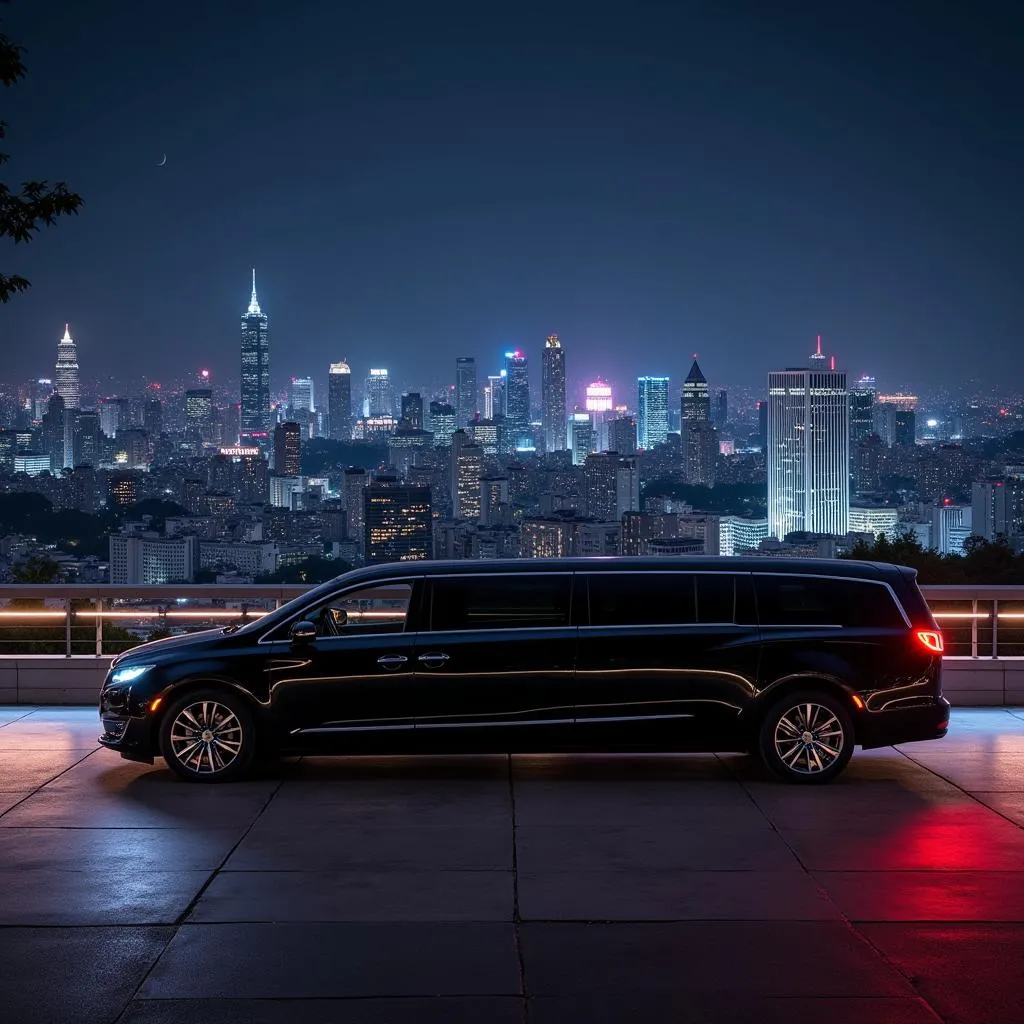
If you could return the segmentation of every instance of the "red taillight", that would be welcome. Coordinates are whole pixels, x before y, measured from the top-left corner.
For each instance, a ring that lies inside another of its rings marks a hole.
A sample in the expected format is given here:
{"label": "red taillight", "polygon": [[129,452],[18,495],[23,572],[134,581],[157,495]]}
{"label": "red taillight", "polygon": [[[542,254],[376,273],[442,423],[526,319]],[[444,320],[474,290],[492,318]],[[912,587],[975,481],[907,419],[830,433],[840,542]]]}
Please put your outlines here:
{"label": "red taillight", "polygon": [[920,630],[916,632],[916,636],[919,641],[930,652],[942,654],[944,648],[943,638],[941,632],[934,630]]}

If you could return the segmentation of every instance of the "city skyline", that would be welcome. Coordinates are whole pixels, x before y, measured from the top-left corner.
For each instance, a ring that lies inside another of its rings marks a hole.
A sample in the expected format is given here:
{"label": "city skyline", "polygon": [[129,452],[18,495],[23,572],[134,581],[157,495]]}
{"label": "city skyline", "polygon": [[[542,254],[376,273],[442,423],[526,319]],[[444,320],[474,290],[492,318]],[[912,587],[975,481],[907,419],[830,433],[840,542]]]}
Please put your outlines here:
{"label": "city skyline", "polygon": [[[914,0],[896,10],[870,3],[855,25],[830,8],[808,13],[799,5],[646,5],[626,23],[594,11],[585,24],[556,7],[521,10],[515,23],[488,9],[405,18],[309,0],[282,25],[267,0],[223,0],[197,30],[164,12],[154,15],[167,59],[140,67],[128,0],[114,0],[98,13],[59,1],[5,7],[4,28],[26,48],[27,76],[9,95],[13,176],[36,166],[84,195],[83,211],[17,254],[34,287],[3,309],[0,379],[38,375],[32,352],[67,320],[100,378],[131,363],[145,334],[149,374],[160,380],[180,366],[208,366],[221,378],[236,371],[223,326],[237,314],[237,269],[258,265],[277,340],[303,373],[363,350],[421,380],[461,354],[525,347],[555,331],[605,377],[619,383],[640,373],[675,373],[675,353],[699,351],[707,378],[745,386],[761,381],[760,352],[782,357],[796,339],[821,331],[852,375],[950,384],[973,372],[994,384],[1018,347],[1022,308],[1017,177],[1022,142],[997,126],[1013,122],[1010,85],[1022,72],[993,21]],[[279,75],[253,77],[242,54],[291,53]],[[75,30],[55,34],[50,26],[65,17]],[[171,300],[175,316],[151,316]]]}

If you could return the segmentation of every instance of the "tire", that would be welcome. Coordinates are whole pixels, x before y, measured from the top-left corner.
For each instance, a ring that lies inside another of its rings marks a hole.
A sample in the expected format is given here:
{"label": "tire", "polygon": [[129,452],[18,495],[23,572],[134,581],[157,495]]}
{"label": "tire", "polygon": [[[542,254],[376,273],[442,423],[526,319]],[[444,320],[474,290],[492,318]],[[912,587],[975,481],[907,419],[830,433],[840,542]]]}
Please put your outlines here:
{"label": "tire", "polygon": [[160,751],[168,766],[183,780],[199,783],[216,783],[234,781],[244,776],[251,764],[257,749],[255,720],[244,698],[226,689],[205,688],[186,693],[167,708],[159,728]]}
{"label": "tire", "polygon": [[[760,729],[758,746],[762,760],[773,773],[785,781],[800,784],[821,784],[831,781],[843,771],[851,758],[855,744],[853,722],[847,710],[837,699],[822,691],[808,690],[787,695],[772,706],[765,716]],[[811,729],[806,728],[809,708]]]}

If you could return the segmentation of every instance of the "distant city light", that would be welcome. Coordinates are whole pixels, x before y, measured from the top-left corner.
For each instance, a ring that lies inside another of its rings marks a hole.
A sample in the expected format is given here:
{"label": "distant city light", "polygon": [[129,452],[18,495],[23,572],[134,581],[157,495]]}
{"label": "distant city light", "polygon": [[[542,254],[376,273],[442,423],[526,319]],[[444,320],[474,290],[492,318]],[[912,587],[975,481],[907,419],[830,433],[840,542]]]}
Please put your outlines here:
{"label": "distant city light", "polygon": [[927,427],[934,428],[938,426],[938,419],[928,419],[926,422]]}
{"label": "distant city light", "polygon": [[209,369],[202,369],[200,375],[204,381],[209,379],[210,375]]}

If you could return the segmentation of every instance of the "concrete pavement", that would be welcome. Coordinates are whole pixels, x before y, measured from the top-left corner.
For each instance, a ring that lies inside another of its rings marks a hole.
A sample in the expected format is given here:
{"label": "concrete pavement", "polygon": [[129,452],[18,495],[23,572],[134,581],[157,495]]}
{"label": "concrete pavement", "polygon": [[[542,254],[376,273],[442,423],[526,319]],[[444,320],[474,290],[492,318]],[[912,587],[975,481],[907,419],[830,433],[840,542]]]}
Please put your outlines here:
{"label": "concrete pavement", "polygon": [[956,710],[947,740],[856,754],[846,774],[833,785],[805,790],[770,782],[750,759],[729,756],[304,759],[265,767],[258,778],[229,787],[196,787],[177,782],[162,765],[134,765],[96,747],[96,710],[0,708],[0,1017],[13,1022],[177,1022],[410,1022],[701,1022],[827,1020],[832,1024],[923,1024],[940,1020],[1000,1024],[1024,1017],[1024,710]]}

